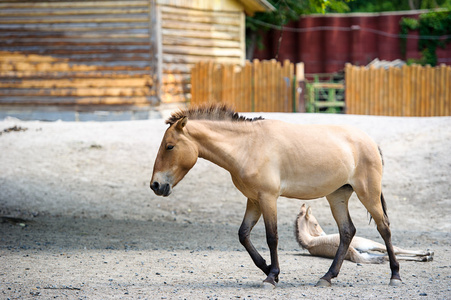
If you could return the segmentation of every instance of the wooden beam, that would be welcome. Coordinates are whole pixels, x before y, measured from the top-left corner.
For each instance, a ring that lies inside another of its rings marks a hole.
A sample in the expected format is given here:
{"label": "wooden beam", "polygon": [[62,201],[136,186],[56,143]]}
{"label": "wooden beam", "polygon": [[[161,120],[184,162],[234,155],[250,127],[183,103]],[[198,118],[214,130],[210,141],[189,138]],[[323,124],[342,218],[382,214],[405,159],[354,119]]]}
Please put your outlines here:
{"label": "wooden beam", "polygon": [[33,8],[35,9],[40,8],[53,8],[51,9],[60,8],[81,8],[104,7],[127,7],[148,6],[148,0],[134,1],[136,0],[118,1],[83,1],[75,2],[77,1],[65,2],[24,2],[20,0],[14,1],[11,0],[6,3],[0,3],[0,8],[4,9]]}

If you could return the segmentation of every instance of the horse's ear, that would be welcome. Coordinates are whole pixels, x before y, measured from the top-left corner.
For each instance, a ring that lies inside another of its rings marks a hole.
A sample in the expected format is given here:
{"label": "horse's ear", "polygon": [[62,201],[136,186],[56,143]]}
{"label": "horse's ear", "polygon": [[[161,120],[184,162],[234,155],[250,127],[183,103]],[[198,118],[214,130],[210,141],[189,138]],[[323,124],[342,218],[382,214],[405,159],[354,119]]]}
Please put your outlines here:
{"label": "horse's ear", "polygon": [[183,129],[186,125],[188,121],[188,117],[185,116],[179,120],[176,124],[176,129],[180,130],[184,130]]}
{"label": "horse's ear", "polygon": [[300,214],[305,214],[306,212],[306,207],[305,203],[303,203],[300,209]]}
{"label": "horse's ear", "polygon": [[308,207],[307,210],[306,215],[306,219],[310,219],[309,218],[311,214],[311,207]]}

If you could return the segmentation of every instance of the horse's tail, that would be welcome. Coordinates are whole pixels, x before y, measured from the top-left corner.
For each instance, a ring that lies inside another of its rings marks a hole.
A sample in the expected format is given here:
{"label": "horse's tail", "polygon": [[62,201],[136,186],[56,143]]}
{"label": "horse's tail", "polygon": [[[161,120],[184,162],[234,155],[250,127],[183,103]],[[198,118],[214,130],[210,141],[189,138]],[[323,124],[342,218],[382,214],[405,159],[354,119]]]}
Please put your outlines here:
{"label": "horse's tail", "polygon": [[384,160],[382,151],[379,145],[378,148],[381,159],[382,167],[384,167]]}
{"label": "horse's tail", "polygon": [[386,202],[384,198],[382,191],[381,194],[381,202],[383,210],[383,212],[388,222],[387,207]]}
{"label": "horse's tail", "polygon": [[[386,202],[384,198],[382,191],[381,194],[381,202],[383,210],[383,212],[388,222],[387,207]],[[380,154],[382,167],[384,167],[384,160],[382,151],[380,147],[381,146],[378,146],[379,154]]]}

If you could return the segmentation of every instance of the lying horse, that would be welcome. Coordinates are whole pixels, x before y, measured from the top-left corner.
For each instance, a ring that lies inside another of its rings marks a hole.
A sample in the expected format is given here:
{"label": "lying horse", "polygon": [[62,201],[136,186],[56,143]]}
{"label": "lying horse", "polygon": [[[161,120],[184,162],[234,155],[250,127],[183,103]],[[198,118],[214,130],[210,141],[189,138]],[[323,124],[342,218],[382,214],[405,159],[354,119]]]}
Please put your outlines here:
{"label": "lying horse", "polygon": [[[275,287],[280,272],[277,251],[278,243],[277,220],[277,200],[280,196],[308,200],[326,196],[339,229],[340,243],[329,271],[318,281],[317,286],[330,286],[332,278],[337,276],[356,230],[351,220],[348,210],[348,199],[354,191],[376,223],[379,232],[385,242],[390,262],[391,274],[390,285],[400,285],[399,265],[394,254],[385,203],[381,190],[381,184],[383,164],[381,154],[377,145],[368,135],[358,129],[347,126],[317,125],[295,125],[276,120],[246,119],[224,105],[213,105],[183,110],[173,113],[166,123],[170,125],[163,137],[155,162],[150,187],[157,195],[168,196],[176,185],[197,162],[198,157],[208,160],[230,172],[234,185],[248,198],[246,211],[239,232],[239,240],[248,252],[254,262],[267,276],[262,284]],[[262,215],[264,220],[271,261],[269,266],[252,244],[249,233]]]}
{"label": "lying horse", "polygon": [[[303,204],[295,222],[295,237],[301,247],[308,250],[311,255],[328,258],[334,258],[336,252],[339,246],[340,238],[338,234],[326,234],[318,223],[312,212],[311,208]],[[384,245],[365,238],[354,236],[344,259],[357,263],[368,263],[379,264],[388,261],[387,250]],[[403,249],[394,246],[393,248],[398,260],[405,260],[425,262],[433,261],[434,251],[408,250]],[[380,252],[379,254],[370,251]]]}

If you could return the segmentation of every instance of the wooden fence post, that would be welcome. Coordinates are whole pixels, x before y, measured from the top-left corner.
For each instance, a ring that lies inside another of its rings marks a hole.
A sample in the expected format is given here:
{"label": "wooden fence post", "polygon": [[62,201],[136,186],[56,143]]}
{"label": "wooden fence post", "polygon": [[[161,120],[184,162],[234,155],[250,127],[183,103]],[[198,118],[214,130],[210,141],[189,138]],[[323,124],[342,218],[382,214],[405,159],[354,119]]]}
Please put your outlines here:
{"label": "wooden fence post", "polygon": [[305,91],[306,93],[305,79],[304,64],[305,63],[301,62],[296,64],[296,76],[297,86],[295,86],[296,91],[295,94],[296,95],[294,106],[294,111],[299,112],[305,112]]}

